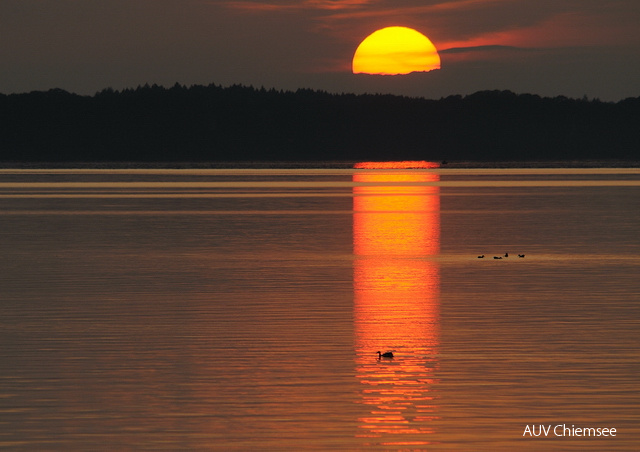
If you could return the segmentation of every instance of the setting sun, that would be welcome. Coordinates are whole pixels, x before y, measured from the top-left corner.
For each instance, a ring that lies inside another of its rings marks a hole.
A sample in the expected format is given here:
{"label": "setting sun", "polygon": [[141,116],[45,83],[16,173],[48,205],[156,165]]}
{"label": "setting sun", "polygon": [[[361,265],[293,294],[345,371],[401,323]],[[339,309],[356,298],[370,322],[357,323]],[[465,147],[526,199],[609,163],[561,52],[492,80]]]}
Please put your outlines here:
{"label": "setting sun", "polygon": [[357,48],[353,57],[352,70],[354,74],[362,73],[371,74],[392,75],[407,74],[413,72],[426,72],[440,68],[440,58],[436,48],[426,36],[411,28],[394,26],[378,30],[366,37]]}

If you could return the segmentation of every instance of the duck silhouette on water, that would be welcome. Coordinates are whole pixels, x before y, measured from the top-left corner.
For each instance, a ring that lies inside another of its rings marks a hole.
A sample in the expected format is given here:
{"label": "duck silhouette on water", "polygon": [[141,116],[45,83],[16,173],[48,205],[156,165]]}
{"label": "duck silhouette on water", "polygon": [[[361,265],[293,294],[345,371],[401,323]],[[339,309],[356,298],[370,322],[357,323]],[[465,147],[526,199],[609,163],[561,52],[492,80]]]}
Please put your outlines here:
{"label": "duck silhouette on water", "polygon": [[383,353],[382,353],[379,351],[378,350],[379,359],[384,358],[393,358],[394,356],[392,352],[390,351]]}
{"label": "duck silhouette on water", "polygon": [[[505,256],[495,256],[492,258],[497,259],[509,258],[509,253],[507,252],[503,255]],[[523,254],[518,254],[519,259],[520,258],[524,258],[526,256]],[[483,255],[479,255],[477,256],[479,259],[484,258],[484,253]]]}

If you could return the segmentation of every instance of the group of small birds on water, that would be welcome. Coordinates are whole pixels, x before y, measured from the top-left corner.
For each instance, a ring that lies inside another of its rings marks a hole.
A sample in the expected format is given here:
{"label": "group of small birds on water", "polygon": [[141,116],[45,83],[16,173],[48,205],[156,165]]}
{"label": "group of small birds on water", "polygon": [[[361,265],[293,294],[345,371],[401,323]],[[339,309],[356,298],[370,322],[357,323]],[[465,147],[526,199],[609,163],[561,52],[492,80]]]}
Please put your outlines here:
{"label": "group of small birds on water", "polygon": [[[509,256],[508,252],[503,255],[505,256],[495,256],[492,258],[496,259],[499,259],[508,258]],[[525,256],[525,254],[518,254],[519,259],[520,258],[524,258]],[[485,257],[484,253],[483,255],[476,256],[479,258],[477,259],[481,259]]]}

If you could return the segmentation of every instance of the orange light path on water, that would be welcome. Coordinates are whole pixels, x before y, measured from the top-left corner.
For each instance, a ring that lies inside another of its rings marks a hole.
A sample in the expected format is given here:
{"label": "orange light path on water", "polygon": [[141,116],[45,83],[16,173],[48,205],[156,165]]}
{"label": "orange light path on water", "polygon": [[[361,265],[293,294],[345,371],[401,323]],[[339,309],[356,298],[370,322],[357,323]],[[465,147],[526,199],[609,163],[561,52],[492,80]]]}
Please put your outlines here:
{"label": "orange light path on water", "polygon": [[[437,364],[439,293],[439,268],[433,257],[438,254],[440,245],[439,188],[428,184],[421,184],[439,180],[438,174],[423,172],[395,172],[370,170],[354,173],[353,182],[367,182],[367,186],[357,186],[353,188],[354,308],[357,375],[362,385],[362,403],[369,407],[368,414],[359,419],[361,430],[358,435],[370,439],[372,443],[394,446],[404,446],[430,443],[427,434],[432,433],[430,422],[436,416],[433,395],[433,371]],[[377,351],[393,350],[396,358],[377,360]],[[380,167],[379,163],[369,162],[358,167]],[[379,186],[369,184],[375,182],[395,184]],[[383,168],[394,167],[391,163]]]}

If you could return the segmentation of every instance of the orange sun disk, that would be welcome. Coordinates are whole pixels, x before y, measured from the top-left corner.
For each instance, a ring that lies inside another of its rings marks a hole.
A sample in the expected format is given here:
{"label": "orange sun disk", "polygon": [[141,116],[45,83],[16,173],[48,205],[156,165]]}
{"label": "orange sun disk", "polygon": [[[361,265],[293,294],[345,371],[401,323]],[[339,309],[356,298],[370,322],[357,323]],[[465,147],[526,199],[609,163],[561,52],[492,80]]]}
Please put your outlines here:
{"label": "orange sun disk", "polygon": [[352,63],[352,70],[354,74],[362,73],[371,74],[392,75],[407,74],[413,72],[426,72],[440,68],[440,58],[436,48],[426,36],[411,28],[394,26],[381,29],[376,31],[365,38],[356,49]]}

